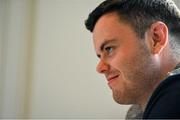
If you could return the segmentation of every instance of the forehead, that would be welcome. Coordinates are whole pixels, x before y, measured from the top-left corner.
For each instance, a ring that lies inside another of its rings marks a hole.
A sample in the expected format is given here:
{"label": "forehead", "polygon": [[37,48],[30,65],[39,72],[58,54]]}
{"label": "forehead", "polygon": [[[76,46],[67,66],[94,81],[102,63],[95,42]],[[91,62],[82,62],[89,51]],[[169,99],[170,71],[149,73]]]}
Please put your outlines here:
{"label": "forehead", "polygon": [[128,23],[123,20],[122,21],[120,17],[118,17],[117,13],[113,12],[112,13],[108,13],[104,15],[101,17],[100,18],[97,22],[94,28],[93,33],[93,40],[96,51],[99,49],[100,49],[101,43],[102,45],[105,41],[112,40],[117,40],[124,39],[130,35],[136,34],[134,32]]}
{"label": "forehead", "polygon": [[103,32],[104,33],[103,36],[106,32],[106,34],[110,32],[108,31],[114,29],[113,27],[120,23],[120,21],[116,13],[114,12],[112,13],[108,13],[100,17],[96,24],[95,25],[93,32],[93,38],[97,38],[96,37],[100,31],[102,35]]}

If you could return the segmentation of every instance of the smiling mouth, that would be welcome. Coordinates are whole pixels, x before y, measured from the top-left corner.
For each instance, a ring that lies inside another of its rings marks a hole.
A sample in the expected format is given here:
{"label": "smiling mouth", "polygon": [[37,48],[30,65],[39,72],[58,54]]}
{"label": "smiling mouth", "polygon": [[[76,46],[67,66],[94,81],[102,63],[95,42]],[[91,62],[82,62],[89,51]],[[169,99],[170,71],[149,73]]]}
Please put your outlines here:
{"label": "smiling mouth", "polygon": [[115,81],[117,77],[118,79],[119,75],[118,75],[108,78],[108,84],[109,84]]}

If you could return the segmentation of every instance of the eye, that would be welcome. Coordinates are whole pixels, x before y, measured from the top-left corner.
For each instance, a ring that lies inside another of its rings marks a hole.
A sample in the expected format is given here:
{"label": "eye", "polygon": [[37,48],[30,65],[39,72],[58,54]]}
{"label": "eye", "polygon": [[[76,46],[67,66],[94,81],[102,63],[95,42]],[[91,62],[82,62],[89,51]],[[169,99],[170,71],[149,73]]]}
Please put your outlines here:
{"label": "eye", "polygon": [[113,47],[109,46],[107,47],[105,47],[105,51],[108,53],[111,53],[113,49]]}

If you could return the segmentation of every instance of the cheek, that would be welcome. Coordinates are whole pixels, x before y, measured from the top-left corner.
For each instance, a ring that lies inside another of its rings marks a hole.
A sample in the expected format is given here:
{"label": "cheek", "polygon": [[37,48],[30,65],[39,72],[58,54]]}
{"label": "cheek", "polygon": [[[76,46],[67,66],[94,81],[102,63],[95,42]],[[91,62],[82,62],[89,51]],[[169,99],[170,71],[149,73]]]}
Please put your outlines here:
{"label": "cheek", "polygon": [[144,72],[144,68],[145,62],[142,61],[144,61],[141,55],[143,54],[136,54],[141,52],[139,50],[138,52],[134,50],[135,51],[129,51],[119,54],[115,55],[117,56],[113,58],[111,62],[112,68],[120,72],[121,76],[121,83],[122,81],[127,82],[129,82],[133,80],[134,79],[138,79],[138,76],[141,76],[142,72]]}
{"label": "cheek", "polygon": [[115,55],[113,57],[110,62],[112,68],[113,68],[120,71],[125,68],[123,67],[126,67],[126,64],[130,61],[132,61],[133,57],[129,55],[131,54],[127,52],[120,52]]}

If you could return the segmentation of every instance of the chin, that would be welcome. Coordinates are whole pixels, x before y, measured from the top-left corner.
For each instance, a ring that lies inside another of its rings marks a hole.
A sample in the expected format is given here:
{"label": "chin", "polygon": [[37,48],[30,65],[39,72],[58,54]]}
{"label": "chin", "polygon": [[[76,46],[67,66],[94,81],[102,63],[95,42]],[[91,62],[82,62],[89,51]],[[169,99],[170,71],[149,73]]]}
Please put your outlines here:
{"label": "chin", "polygon": [[114,95],[113,94],[113,98],[116,103],[121,104],[127,104],[125,100],[121,99],[123,98],[119,96],[118,97]]}
{"label": "chin", "polygon": [[113,97],[114,101],[118,103],[119,104],[126,105],[133,104],[135,102],[131,99],[127,98],[127,96],[125,96],[118,94],[113,94]]}
{"label": "chin", "polygon": [[132,102],[120,100],[114,99],[115,102],[122,105],[129,105],[134,104]]}

